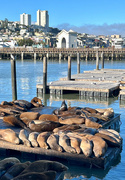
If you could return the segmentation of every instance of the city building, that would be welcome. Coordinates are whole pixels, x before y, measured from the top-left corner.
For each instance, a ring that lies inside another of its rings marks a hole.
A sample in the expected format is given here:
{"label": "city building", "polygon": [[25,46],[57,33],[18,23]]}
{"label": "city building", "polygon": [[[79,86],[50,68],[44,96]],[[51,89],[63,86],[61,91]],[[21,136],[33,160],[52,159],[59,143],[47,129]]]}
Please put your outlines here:
{"label": "city building", "polygon": [[77,33],[72,30],[67,31],[63,29],[60,33],[58,33],[56,37],[57,37],[57,41],[59,41],[55,44],[57,44],[57,48],[77,48]]}
{"label": "city building", "polygon": [[22,13],[24,14],[20,14],[20,24],[28,26],[29,25],[31,25],[31,15],[29,14]]}
{"label": "city building", "polygon": [[49,26],[49,18],[48,11],[43,10],[45,11],[38,10],[37,13],[37,25],[42,26],[46,28],[50,27]]}

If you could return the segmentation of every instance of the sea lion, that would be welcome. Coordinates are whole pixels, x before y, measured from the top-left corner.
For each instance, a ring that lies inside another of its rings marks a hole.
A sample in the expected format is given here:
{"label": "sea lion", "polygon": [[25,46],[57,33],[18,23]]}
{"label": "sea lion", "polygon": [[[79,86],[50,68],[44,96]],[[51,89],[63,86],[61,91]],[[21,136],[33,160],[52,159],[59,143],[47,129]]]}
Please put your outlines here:
{"label": "sea lion", "polygon": [[32,120],[25,117],[23,118],[21,118],[21,122],[22,120],[24,124],[25,123],[26,126],[29,127],[29,124]]}
{"label": "sea lion", "polygon": [[32,132],[31,134],[30,132],[28,139],[30,142],[33,148],[34,147],[38,147],[37,136],[38,138],[39,133],[37,132]]}
{"label": "sea lion", "polygon": [[122,140],[122,139],[119,133],[116,131],[112,129],[106,129],[107,131],[112,133],[118,138],[121,140]]}
{"label": "sea lion", "polygon": [[49,147],[47,143],[47,141],[48,137],[52,134],[49,132],[43,132],[39,134],[37,138],[37,141],[40,147],[46,149],[50,148]]}
{"label": "sea lion", "polygon": [[85,123],[85,119],[83,118],[69,118],[65,119],[59,118],[59,122],[62,124],[81,124]]}
{"label": "sea lion", "polygon": [[59,145],[62,146],[65,151],[71,153],[76,153],[76,151],[72,146],[71,148],[70,138],[66,135],[62,133],[62,134],[59,135]]}
{"label": "sea lion", "polygon": [[53,170],[51,171],[61,172],[66,171],[68,168],[64,165],[61,163],[55,161],[43,160],[38,160],[32,163],[22,172],[21,171],[21,175],[26,173],[33,172],[40,172],[49,171]]}
{"label": "sea lion", "polygon": [[77,154],[80,154],[81,152],[80,146],[81,140],[80,138],[72,137],[73,136],[68,136],[70,139],[71,147],[72,147],[76,150]]}
{"label": "sea lion", "polygon": [[59,131],[63,131],[61,132],[66,131],[68,130],[71,131],[81,128],[80,127],[79,125],[71,125],[67,124],[69,125],[64,125],[60,127],[54,129],[53,132],[56,133]]}
{"label": "sea lion", "polygon": [[41,113],[35,112],[24,112],[20,114],[20,119],[25,118],[32,120],[37,120],[39,118],[40,114]]}
{"label": "sea lion", "polygon": [[59,144],[59,135],[57,134],[52,134],[48,137],[47,142],[48,143],[50,148],[53,150],[55,150],[61,152],[64,150],[62,148]]}
{"label": "sea lion", "polygon": [[42,103],[41,99],[37,97],[35,97],[31,100],[31,104],[32,102],[33,106],[38,107],[43,107],[44,105]]}
{"label": "sea lion", "polygon": [[113,108],[101,109],[99,108],[95,109],[99,112],[103,113],[103,116],[109,117],[109,118],[114,116],[114,112]]}
{"label": "sea lion", "polygon": [[86,133],[89,134],[87,133],[94,135],[98,132],[97,131],[95,128],[86,128],[84,131],[84,133]]}
{"label": "sea lion", "polygon": [[49,121],[59,122],[58,117],[57,115],[47,114],[43,114],[39,116],[39,120],[46,121],[50,120]]}
{"label": "sea lion", "polygon": [[49,121],[43,121],[43,122],[39,124],[35,124],[33,121],[29,123],[29,129],[30,127],[31,131],[40,132],[49,131],[53,131],[53,129],[54,129],[61,126],[61,124],[57,122]]}
{"label": "sea lion", "polygon": [[89,112],[89,113],[96,114],[97,112],[97,110],[92,108],[86,107],[82,109],[83,111],[83,109]]}
{"label": "sea lion", "polygon": [[17,176],[26,168],[30,165],[30,161],[29,163],[25,162],[27,163],[17,163],[10,167],[0,179],[3,180],[13,179],[13,178]]}
{"label": "sea lion", "polygon": [[95,136],[98,136],[105,140],[108,145],[108,146],[113,147],[120,147],[120,143],[116,141],[116,139],[111,136],[110,136],[106,134],[100,133],[96,133]]}
{"label": "sea lion", "polygon": [[86,157],[90,157],[92,155],[93,147],[93,143],[85,137],[84,136],[81,140],[80,148],[81,148],[83,153]]}
{"label": "sea lion", "polygon": [[31,147],[30,141],[28,139],[29,133],[26,129],[22,129],[21,131],[20,129],[19,136],[19,137],[22,142],[25,146]]}
{"label": "sea lion", "polygon": [[112,137],[117,141],[115,142],[121,143],[121,137],[120,140],[117,136],[116,138],[116,135],[106,129],[99,129],[98,132],[104,134],[105,134]]}
{"label": "sea lion", "polygon": [[64,111],[68,110],[67,109],[67,105],[65,101],[66,100],[63,100],[61,106],[59,110]]}
{"label": "sea lion", "polygon": [[93,135],[95,136],[90,137],[89,141],[90,139],[93,143],[93,150],[95,157],[97,157],[98,158],[103,156],[106,152],[108,145],[107,144],[101,137],[97,136]]}
{"label": "sea lion", "polygon": [[0,179],[4,173],[5,175],[5,171],[6,173],[8,169],[15,164],[20,163],[20,160],[14,157],[8,157],[10,158],[6,158],[0,161]]}
{"label": "sea lion", "polygon": [[21,127],[22,128],[26,128],[27,127],[25,123],[17,116],[13,115],[11,115],[3,117],[3,121],[13,126]]}
{"label": "sea lion", "polygon": [[91,120],[91,118],[90,118],[85,114],[87,113],[82,112],[85,116],[86,117],[85,122],[86,127],[88,127],[97,128],[97,129],[101,127],[102,127],[102,125],[98,123]]}
{"label": "sea lion", "polygon": [[25,100],[16,100],[12,102],[17,105],[26,109],[29,109],[33,107],[33,104],[32,103]]}
{"label": "sea lion", "polygon": [[20,141],[16,133],[11,129],[0,129],[0,139],[10,142],[14,144],[19,144],[20,142]]}
{"label": "sea lion", "polygon": [[42,172],[37,173],[39,172],[30,172],[20,175],[16,176],[18,177],[13,178],[13,180],[55,180],[56,178],[56,172],[54,171],[48,171],[44,172],[40,173]]}
{"label": "sea lion", "polygon": [[18,110],[23,111],[27,111],[27,110],[25,107],[21,107],[19,104],[15,104],[13,100],[13,102],[2,101],[1,104],[2,105],[7,105],[9,106],[4,106],[2,107],[7,107],[11,106],[17,109]]}

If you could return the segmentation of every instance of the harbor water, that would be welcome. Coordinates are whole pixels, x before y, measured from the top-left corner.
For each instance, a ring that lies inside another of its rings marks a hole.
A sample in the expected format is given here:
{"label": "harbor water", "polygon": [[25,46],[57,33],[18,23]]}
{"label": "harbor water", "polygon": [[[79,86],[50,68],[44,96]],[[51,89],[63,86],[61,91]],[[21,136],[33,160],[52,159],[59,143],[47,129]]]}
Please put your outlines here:
{"label": "harbor water", "polygon": [[[60,107],[63,99],[65,99],[67,103],[73,106],[85,107],[98,108],[109,108],[109,107],[113,108],[115,113],[121,114],[120,118],[121,122],[119,133],[123,139],[123,147],[121,153],[118,157],[113,163],[111,167],[105,170],[100,169],[96,168],[87,168],[83,166],[79,166],[78,164],[71,165],[67,164],[69,170],[65,174],[64,179],[67,180],[71,179],[74,180],[101,180],[99,179],[108,180],[124,180],[125,178],[125,120],[125,101],[120,101],[118,97],[113,97],[108,99],[90,98],[83,98],[76,94],[67,94],[60,97],[54,97],[47,94],[43,99],[44,105],[55,107]],[[17,99],[20,100],[24,99],[30,102],[33,97],[37,96],[36,87],[37,84],[43,84],[43,62],[39,60],[35,61],[31,60],[16,60],[16,67],[17,89]],[[12,101],[11,75],[11,64],[10,60],[0,60],[0,103],[3,101]],[[58,80],[63,77],[66,77],[68,72],[68,65],[67,61],[63,61],[59,63],[59,61],[52,61],[48,60],[47,78],[47,82],[50,82]],[[104,68],[109,69],[125,69],[125,59],[120,61],[105,61],[105,65]],[[94,70],[96,67],[96,61],[82,61],[80,67],[80,72],[88,70]],[[76,75],[77,71],[77,64],[74,60],[71,65],[71,73]],[[2,155],[0,155],[0,159],[2,159]]]}

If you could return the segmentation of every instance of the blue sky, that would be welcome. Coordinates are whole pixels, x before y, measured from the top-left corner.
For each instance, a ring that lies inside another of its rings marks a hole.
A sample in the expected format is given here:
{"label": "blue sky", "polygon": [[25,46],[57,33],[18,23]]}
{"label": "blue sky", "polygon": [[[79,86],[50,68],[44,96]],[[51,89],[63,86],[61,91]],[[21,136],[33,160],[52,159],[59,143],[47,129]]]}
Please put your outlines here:
{"label": "blue sky", "polygon": [[[125,35],[125,0],[118,0],[120,1],[112,0],[102,0],[104,1],[96,0],[61,0],[63,1],[55,0],[21,0],[1,0],[0,5],[0,20],[4,20],[6,18],[10,21],[19,21],[20,19],[20,14],[24,13],[31,14],[31,18],[34,23],[36,20],[36,13],[38,9],[43,10],[48,10],[49,14],[50,24],[51,27],[54,27],[63,28],[67,30],[72,28],[73,29],[77,31],[85,33],[98,34],[105,34],[109,35],[107,33],[111,34],[115,32],[118,34],[119,33]],[[109,32],[108,30],[109,27]]]}

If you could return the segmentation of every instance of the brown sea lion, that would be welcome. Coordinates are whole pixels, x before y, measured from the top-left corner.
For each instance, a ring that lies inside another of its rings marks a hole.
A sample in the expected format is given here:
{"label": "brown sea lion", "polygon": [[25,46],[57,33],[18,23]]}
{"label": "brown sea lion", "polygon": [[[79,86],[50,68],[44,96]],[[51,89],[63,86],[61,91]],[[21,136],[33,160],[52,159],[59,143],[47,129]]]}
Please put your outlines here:
{"label": "brown sea lion", "polygon": [[30,141],[28,140],[29,134],[29,133],[26,129],[22,129],[21,131],[20,129],[19,136],[19,137],[22,142],[25,146],[31,147]]}
{"label": "brown sea lion", "polygon": [[32,103],[25,100],[16,100],[14,101],[13,102],[13,103],[23,108],[29,109],[33,107],[33,104]]}
{"label": "brown sea lion", "polygon": [[10,167],[1,178],[1,180],[5,180],[12,179],[17,176],[26,168],[30,165],[30,161],[29,163],[25,162],[27,163],[17,163]]}
{"label": "brown sea lion", "polygon": [[81,148],[83,153],[86,157],[90,157],[92,154],[93,149],[93,145],[92,141],[89,140],[85,137],[84,136],[81,140],[80,148]]}
{"label": "brown sea lion", "polygon": [[74,137],[70,136],[68,136],[70,139],[71,147],[72,147],[76,150],[77,154],[80,154],[81,153],[80,142],[81,144],[81,139],[79,138]]}
{"label": "brown sea lion", "polygon": [[49,147],[53,150],[55,150],[61,152],[63,151],[63,149],[59,144],[59,135],[57,134],[52,134],[48,137],[47,142],[48,145],[49,143]]}
{"label": "brown sea lion", "polygon": [[70,138],[66,135],[62,133],[62,134],[59,135],[59,145],[62,146],[65,151],[71,153],[76,153],[76,150],[72,147],[71,146]]}
{"label": "brown sea lion", "polygon": [[83,111],[83,109],[89,112],[89,113],[96,114],[97,112],[97,110],[92,108],[86,107],[82,109]]}
{"label": "brown sea lion", "polygon": [[99,109],[96,109],[97,111],[103,113],[103,116],[109,117],[110,118],[114,116],[114,112],[113,108],[101,109],[97,108]]}
{"label": "brown sea lion", "polygon": [[85,116],[86,117],[85,122],[86,127],[88,127],[97,128],[97,129],[101,127],[102,127],[102,125],[98,123],[91,120],[91,118],[90,118],[85,114],[87,113],[82,112]]}
{"label": "brown sea lion", "polygon": [[98,136],[105,140],[108,145],[108,146],[113,147],[120,147],[120,143],[117,142],[116,139],[111,136],[101,133],[96,133],[95,136]]}
{"label": "brown sea lion", "polygon": [[10,142],[14,144],[19,144],[20,142],[20,141],[16,133],[11,129],[0,129],[0,139]]}
{"label": "brown sea lion", "polygon": [[107,131],[113,133],[118,139],[122,140],[122,139],[119,133],[116,131],[112,129],[106,129]]}
{"label": "brown sea lion", "polygon": [[81,124],[85,123],[85,119],[83,118],[69,118],[65,119],[59,118],[59,122],[62,124]]}
{"label": "brown sea lion", "polygon": [[3,117],[3,121],[13,126],[15,126],[25,128],[27,127],[25,123],[17,116],[14,115],[11,115]]}
{"label": "brown sea lion", "polygon": [[68,130],[71,131],[81,128],[80,127],[79,125],[71,125],[67,124],[69,125],[64,125],[60,127],[54,129],[53,132],[56,133],[59,131],[63,131],[61,132],[66,131]]}
{"label": "brown sea lion", "polygon": [[63,100],[61,106],[59,110],[64,111],[68,110],[67,109],[67,105],[65,101],[66,100]]}
{"label": "brown sea lion", "polygon": [[39,134],[37,138],[37,141],[40,147],[46,149],[50,148],[49,147],[47,143],[47,141],[48,137],[52,134],[49,132],[43,132]]}
{"label": "brown sea lion", "polygon": [[22,122],[23,121],[27,127],[29,127],[29,124],[32,120],[25,117],[24,118],[20,118]]}
{"label": "brown sea lion", "polygon": [[39,120],[45,121],[49,120],[50,121],[59,122],[58,117],[57,115],[47,114],[43,114],[39,116]]}
{"label": "brown sea lion", "polygon": [[44,105],[42,103],[41,99],[37,97],[34,97],[31,101],[32,104],[36,107],[43,107]]}
{"label": "brown sea lion", "polygon": [[21,175],[26,173],[33,172],[39,172],[50,171],[50,170],[58,172],[62,172],[67,170],[68,168],[64,165],[61,163],[55,161],[43,160],[38,160],[34,162],[29,165],[21,174]]}
{"label": "brown sea lion", "polygon": [[98,158],[103,156],[106,152],[108,145],[107,144],[101,137],[97,136],[93,135],[95,136],[90,137],[89,141],[90,139],[93,143],[93,150],[95,157],[97,157]]}
{"label": "brown sea lion", "polygon": [[32,132],[29,134],[28,140],[29,140],[31,145],[33,146],[31,147],[38,147],[37,136],[38,138],[39,133],[37,132]]}
{"label": "brown sea lion", "polygon": [[33,121],[29,123],[29,129],[30,127],[31,131],[40,132],[49,131],[53,131],[53,129],[57,128],[55,127],[59,127],[62,125],[60,123],[51,121],[43,121],[43,122],[39,124],[35,124]]}
{"label": "brown sea lion", "polygon": [[40,114],[41,113],[35,112],[24,112],[20,114],[20,118],[23,119],[21,118],[26,118],[32,120],[37,120],[39,118]]}
{"label": "brown sea lion", "polygon": [[99,129],[99,131],[98,129],[99,133],[105,134],[110,136],[113,137],[119,144],[121,142],[121,138],[116,137],[116,135],[106,129]]}
{"label": "brown sea lion", "polygon": [[37,173],[39,172],[29,172],[22,175],[18,175],[17,177],[13,178],[13,180],[55,180],[56,176],[56,172],[54,171],[48,171],[44,172],[40,173],[42,172]]}

